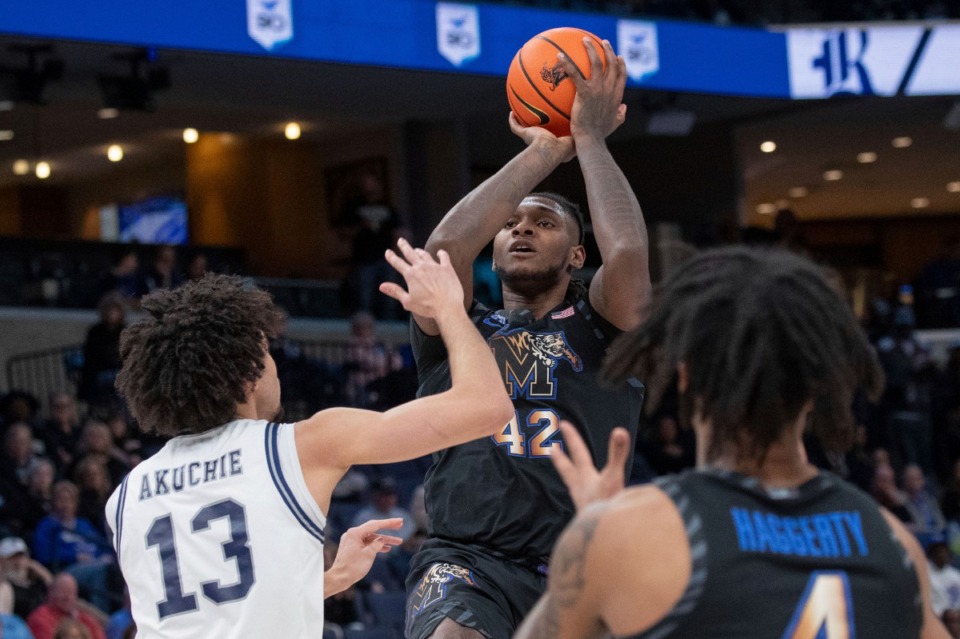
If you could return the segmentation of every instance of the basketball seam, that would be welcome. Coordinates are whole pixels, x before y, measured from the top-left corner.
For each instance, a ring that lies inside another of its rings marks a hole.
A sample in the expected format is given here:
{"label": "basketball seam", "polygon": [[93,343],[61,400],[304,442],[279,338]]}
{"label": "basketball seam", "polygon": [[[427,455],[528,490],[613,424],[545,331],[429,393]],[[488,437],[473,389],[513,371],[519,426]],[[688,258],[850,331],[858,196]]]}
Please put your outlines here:
{"label": "basketball seam", "polygon": [[557,112],[570,121],[570,115],[559,109],[542,93],[530,76],[525,67],[522,55],[522,50],[518,55],[520,68],[528,82],[528,83],[534,90],[544,101],[547,104]]}
{"label": "basketball seam", "polygon": [[523,99],[512,86],[509,86],[510,90],[519,102],[531,112],[540,120],[539,125],[547,125],[550,121],[549,116],[544,112]]}
{"label": "basketball seam", "polygon": [[559,52],[563,53],[573,66],[580,75],[582,79],[586,79],[585,74],[581,71],[579,67],[569,55],[560,46],[550,39],[541,35],[539,35],[536,37],[547,42],[556,48]]}

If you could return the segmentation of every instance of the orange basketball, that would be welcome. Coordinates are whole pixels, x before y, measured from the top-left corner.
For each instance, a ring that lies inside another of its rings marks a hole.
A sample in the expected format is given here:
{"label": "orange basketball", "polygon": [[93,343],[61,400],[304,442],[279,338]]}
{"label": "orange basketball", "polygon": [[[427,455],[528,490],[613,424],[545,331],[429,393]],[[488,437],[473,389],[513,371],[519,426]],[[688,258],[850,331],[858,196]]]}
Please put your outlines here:
{"label": "orange basketball", "polygon": [[557,57],[558,52],[563,52],[586,78],[590,78],[590,62],[584,42],[584,37],[590,37],[605,67],[606,63],[601,41],[597,36],[581,29],[569,27],[562,27],[544,31],[526,42],[513,59],[507,75],[507,94],[509,103],[516,118],[525,126],[541,126],[558,136],[570,136],[570,115],[576,91],[573,81],[568,78]]}

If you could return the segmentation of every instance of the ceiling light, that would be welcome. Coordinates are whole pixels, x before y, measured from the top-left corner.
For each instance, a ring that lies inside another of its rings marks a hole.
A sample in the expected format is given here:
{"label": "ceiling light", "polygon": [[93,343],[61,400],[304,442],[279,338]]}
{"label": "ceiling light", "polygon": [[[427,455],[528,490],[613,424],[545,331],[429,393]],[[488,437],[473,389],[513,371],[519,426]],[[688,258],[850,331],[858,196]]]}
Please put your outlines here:
{"label": "ceiling light", "polygon": [[839,170],[827,170],[823,175],[823,179],[827,181],[836,181],[841,180],[843,176],[843,172]]}
{"label": "ceiling light", "polygon": [[122,160],[124,156],[123,148],[119,145],[115,144],[108,147],[107,151],[107,155],[108,159],[112,162],[118,162]]}
{"label": "ceiling light", "polygon": [[776,213],[777,207],[772,203],[761,203],[756,208],[756,213],[763,215],[770,215]]}
{"label": "ceiling light", "polygon": [[36,163],[35,171],[36,177],[40,179],[46,179],[50,176],[51,172],[51,168],[49,163],[44,161]]}
{"label": "ceiling light", "polygon": [[925,197],[918,197],[911,200],[911,207],[919,209],[928,207],[930,203],[929,199]]}
{"label": "ceiling light", "polygon": [[878,157],[875,152],[862,152],[857,155],[857,162],[864,164],[872,163],[876,161]]}
{"label": "ceiling light", "polygon": [[901,136],[893,139],[891,143],[894,148],[906,148],[912,145],[913,141],[911,137],[905,136]]}
{"label": "ceiling light", "polygon": [[960,193],[960,181],[952,181],[947,184],[947,191],[953,193]]}
{"label": "ceiling light", "polygon": [[300,138],[301,134],[301,128],[299,124],[295,122],[291,122],[286,125],[284,133],[285,133],[285,137],[289,140],[295,140]]}
{"label": "ceiling light", "polygon": [[809,192],[807,188],[801,186],[799,187],[793,187],[788,190],[788,196],[792,198],[801,198],[807,196]]}
{"label": "ceiling light", "polygon": [[18,159],[14,161],[12,169],[14,174],[20,176],[29,174],[30,168],[30,163],[25,159]]}
{"label": "ceiling light", "polygon": [[109,107],[105,107],[98,110],[97,114],[98,118],[103,119],[113,119],[118,117],[120,113],[118,109]]}
{"label": "ceiling light", "polygon": [[14,139],[14,131],[10,130],[0,130],[0,141],[8,141]]}
{"label": "ceiling light", "polygon": [[193,128],[186,128],[183,132],[183,139],[185,143],[192,144],[197,142],[199,138],[199,133],[197,129]]}
{"label": "ceiling light", "polygon": [[777,144],[773,141],[765,141],[760,144],[760,150],[765,153],[773,153],[777,148]]}

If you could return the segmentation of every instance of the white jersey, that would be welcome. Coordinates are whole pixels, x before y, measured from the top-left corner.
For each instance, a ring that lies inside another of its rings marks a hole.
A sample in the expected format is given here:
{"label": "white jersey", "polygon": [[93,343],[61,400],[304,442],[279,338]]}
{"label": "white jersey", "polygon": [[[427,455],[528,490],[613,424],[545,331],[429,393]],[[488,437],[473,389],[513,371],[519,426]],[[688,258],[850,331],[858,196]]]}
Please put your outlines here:
{"label": "white jersey", "polygon": [[173,438],[162,450],[133,469],[109,499],[105,509],[120,567],[129,589],[138,639],[233,638],[274,637],[289,639],[321,636],[323,625],[323,530],[326,518],[306,488],[295,446],[293,425],[240,419],[205,433]]}

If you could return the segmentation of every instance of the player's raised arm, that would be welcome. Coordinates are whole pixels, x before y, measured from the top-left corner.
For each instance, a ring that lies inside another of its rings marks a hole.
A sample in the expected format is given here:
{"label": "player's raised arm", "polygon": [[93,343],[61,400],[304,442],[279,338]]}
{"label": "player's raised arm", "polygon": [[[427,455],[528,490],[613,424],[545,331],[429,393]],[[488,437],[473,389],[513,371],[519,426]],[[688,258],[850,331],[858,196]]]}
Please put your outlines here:
{"label": "player's raised arm", "polygon": [[389,250],[386,258],[405,278],[407,290],[393,283],[382,284],[380,290],[401,302],[406,309],[435,321],[448,351],[452,384],[446,392],[418,399],[382,413],[343,408],[325,410],[297,424],[297,448],[308,485],[329,486],[326,492],[311,489],[323,508],[335,483],[351,464],[386,463],[409,459],[492,434],[512,418],[513,409],[491,351],[468,317],[462,302],[462,288],[445,250],[435,261],[425,250],[413,248],[403,240],[399,241],[402,258]]}
{"label": "player's raised arm", "polygon": [[[473,261],[516,211],[523,198],[558,166],[574,157],[573,139],[569,136],[558,138],[544,128],[521,126],[511,112],[509,119],[510,129],[527,144],[526,148],[497,172],[459,201],[445,216],[431,234],[426,243],[426,250],[435,256],[441,248],[446,251],[463,287],[463,305],[468,309],[473,300]],[[434,319],[414,312],[415,321],[426,334],[435,335],[439,332]]]}
{"label": "player's raised arm", "polygon": [[649,250],[646,227],[639,203],[627,180],[609,152],[604,139],[623,122],[626,107],[622,103],[626,74],[624,61],[615,55],[609,42],[604,40],[603,47],[607,63],[604,69],[599,54],[590,38],[584,38],[585,44],[591,63],[591,79],[584,79],[567,57],[560,58],[566,71],[576,85],[577,91],[571,116],[571,129],[586,187],[594,235],[601,254],[602,264],[590,285],[590,302],[601,315],[617,327],[628,331],[642,321],[641,313],[650,295]]}

